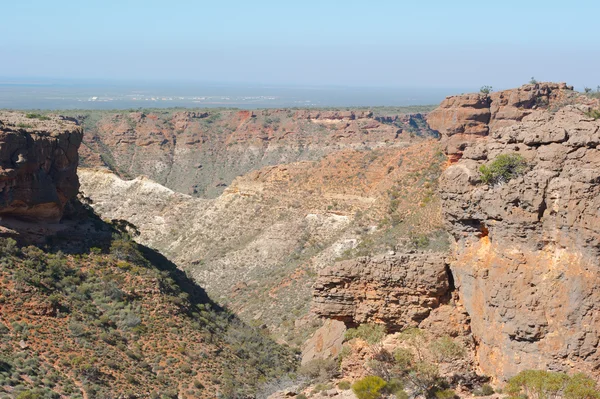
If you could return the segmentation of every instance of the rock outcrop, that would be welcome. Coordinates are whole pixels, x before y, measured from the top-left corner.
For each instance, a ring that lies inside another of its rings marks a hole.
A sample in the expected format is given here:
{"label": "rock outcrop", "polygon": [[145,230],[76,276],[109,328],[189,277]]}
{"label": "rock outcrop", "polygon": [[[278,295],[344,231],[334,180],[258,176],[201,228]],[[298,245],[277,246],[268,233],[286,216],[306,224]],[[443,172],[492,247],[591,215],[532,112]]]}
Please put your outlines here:
{"label": "rock outcrop", "polygon": [[[475,101],[473,95],[449,98],[429,116],[430,125],[442,133],[442,139],[448,143],[448,152],[461,160],[448,167],[441,178],[440,191],[444,216],[456,241],[454,258],[450,266],[461,301],[469,314],[473,336],[477,342],[477,357],[480,369],[485,373],[502,380],[508,378],[525,369],[541,369],[588,372],[598,376],[600,324],[600,294],[596,288],[600,280],[600,121],[585,115],[590,108],[589,101],[573,92],[565,84],[538,84],[478,97],[480,102]],[[486,185],[480,179],[479,167],[500,154],[519,153],[528,165],[525,173],[502,184]],[[474,106],[481,102],[489,104],[487,108]]]}
{"label": "rock outcrop", "polygon": [[563,83],[527,84],[518,89],[502,91],[489,94],[481,93],[447,97],[437,109],[428,114],[427,120],[431,128],[440,132],[446,145],[446,153],[454,160],[459,159],[464,149],[468,144],[479,137],[486,136],[494,129],[517,123],[537,109],[553,107],[558,107],[576,95],[569,86]]}
{"label": "rock outcrop", "polygon": [[72,120],[56,116],[43,117],[14,112],[0,112],[0,216],[25,219],[34,221],[55,222],[61,220],[66,202],[78,194],[79,184],[77,175],[78,149],[82,139],[82,129]]}
{"label": "rock outcrop", "polygon": [[342,322],[337,320],[329,319],[324,322],[324,323],[305,343],[303,346],[302,355],[302,365],[306,364],[316,359],[322,359],[335,358],[341,353],[344,337],[346,330],[346,325]]}
{"label": "rock outcrop", "polygon": [[320,316],[342,321],[351,326],[366,323],[385,323],[389,331],[400,330],[409,326],[416,326],[429,315],[432,309],[439,307],[443,301],[449,299],[451,286],[443,253],[415,253],[361,258],[339,262],[322,270],[314,287],[313,311]]}

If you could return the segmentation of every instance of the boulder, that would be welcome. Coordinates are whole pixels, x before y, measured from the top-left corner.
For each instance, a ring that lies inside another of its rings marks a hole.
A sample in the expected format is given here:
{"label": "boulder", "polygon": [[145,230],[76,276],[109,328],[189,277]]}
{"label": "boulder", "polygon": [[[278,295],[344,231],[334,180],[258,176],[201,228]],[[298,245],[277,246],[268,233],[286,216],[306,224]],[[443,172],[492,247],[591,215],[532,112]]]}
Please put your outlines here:
{"label": "boulder", "polygon": [[332,359],[336,357],[340,354],[346,330],[346,327],[344,323],[340,321],[331,319],[327,319],[324,323],[304,344],[302,352],[302,363],[303,365],[313,360],[320,359]]}

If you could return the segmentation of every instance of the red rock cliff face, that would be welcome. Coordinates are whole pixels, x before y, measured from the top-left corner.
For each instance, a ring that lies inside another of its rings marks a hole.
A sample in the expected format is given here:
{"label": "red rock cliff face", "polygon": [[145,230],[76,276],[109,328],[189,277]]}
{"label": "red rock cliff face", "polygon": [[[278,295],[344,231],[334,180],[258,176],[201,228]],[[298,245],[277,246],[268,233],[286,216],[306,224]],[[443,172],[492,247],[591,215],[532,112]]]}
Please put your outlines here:
{"label": "red rock cliff face", "polygon": [[417,325],[429,315],[432,309],[436,308],[450,296],[450,286],[443,254],[424,254],[405,254],[371,258],[367,257],[339,262],[321,271],[314,288],[313,309],[320,316],[342,321],[351,326],[365,323],[385,323],[391,331]]}
{"label": "red rock cliff face", "polygon": [[0,215],[38,221],[54,222],[61,219],[66,202],[78,194],[79,184],[76,172],[78,161],[78,148],[82,139],[82,130],[75,122],[58,117],[51,117],[47,119],[28,118],[22,113],[0,112]]}
{"label": "red rock cliff face", "polygon": [[408,145],[415,133],[427,136],[431,131],[420,130],[427,126],[421,114],[396,115],[388,121],[379,122],[370,111],[283,110],[248,111],[226,110],[166,112],[157,111],[150,113],[132,112],[99,114],[98,120],[85,120],[87,131],[82,159],[85,166],[97,166],[103,163],[126,178],[144,175],[176,191],[197,196],[211,198],[217,197],[238,176],[263,167],[305,160],[316,160],[342,149],[363,149]]}
{"label": "red rock cliff face", "polygon": [[[544,369],[588,372],[598,376],[600,324],[600,294],[597,289],[600,278],[600,121],[586,116],[593,101],[576,94],[563,84],[539,84],[478,97],[476,102],[473,95],[454,97],[443,102],[439,109],[431,113],[429,121],[432,127],[439,130],[448,146],[448,154],[463,157],[444,172],[440,184],[444,216],[455,239],[454,258],[450,266],[460,298],[470,316],[472,333],[476,341],[479,366],[484,373],[504,380],[525,369]],[[519,153],[527,162],[527,170],[523,175],[502,184],[486,185],[480,179],[479,166],[505,153]],[[489,103],[487,109],[472,104]]]}
{"label": "red rock cliff face", "polygon": [[454,160],[459,159],[464,148],[472,141],[489,134],[491,130],[517,123],[537,109],[552,107],[557,107],[569,97],[573,96],[572,88],[564,84],[544,83],[524,85],[520,88],[487,94],[479,93],[448,97],[441,103],[439,107],[428,115],[427,120],[431,128],[440,132],[447,146],[447,154]]}

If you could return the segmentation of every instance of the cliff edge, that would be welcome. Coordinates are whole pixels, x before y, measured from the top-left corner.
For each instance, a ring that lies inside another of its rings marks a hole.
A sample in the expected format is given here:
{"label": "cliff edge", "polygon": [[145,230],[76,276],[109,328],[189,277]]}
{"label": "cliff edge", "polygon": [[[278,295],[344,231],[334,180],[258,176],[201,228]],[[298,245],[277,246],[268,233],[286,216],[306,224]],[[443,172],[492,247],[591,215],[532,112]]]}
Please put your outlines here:
{"label": "cliff edge", "polygon": [[[445,170],[440,179],[440,192],[444,217],[455,242],[450,266],[460,298],[470,316],[479,367],[487,374],[502,379],[510,377],[525,369],[545,369],[569,372],[582,371],[597,375],[599,360],[600,313],[598,306],[600,295],[595,287],[600,283],[600,120],[594,119],[590,110],[599,105],[594,100],[574,92],[565,84],[542,83],[486,95],[467,95],[448,98],[428,117],[431,127],[440,131],[448,153],[455,162]],[[482,165],[490,165],[502,154],[516,157],[525,165],[521,173],[504,180],[485,183],[480,171]]]}
{"label": "cliff edge", "polygon": [[77,175],[78,149],[82,140],[83,132],[76,122],[67,118],[56,116],[46,116],[0,111],[0,215],[35,221],[56,222],[60,220],[66,203],[78,193],[79,183]]}

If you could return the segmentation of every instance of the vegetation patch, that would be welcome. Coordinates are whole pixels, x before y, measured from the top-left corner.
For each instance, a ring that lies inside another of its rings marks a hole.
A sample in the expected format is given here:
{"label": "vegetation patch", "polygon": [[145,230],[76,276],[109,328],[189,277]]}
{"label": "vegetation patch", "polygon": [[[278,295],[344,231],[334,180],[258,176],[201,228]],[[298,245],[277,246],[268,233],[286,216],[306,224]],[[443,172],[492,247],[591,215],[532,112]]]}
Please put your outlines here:
{"label": "vegetation patch", "polygon": [[572,399],[595,399],[600,398],[600,392],[595,381],[582,373],[578,373],[571,376],[564,373],[541,370],[524,370],[507,382],[506,392],[512,398],[518,398],[522,396],[533,399],[559,398]]}
{"label": "vegetation patch", "polygon": [[524,158],[519,154],[511,153],[509,154],[502,154],[496,157],[493,161],[486,165],[481,165],[479,169],[481,179],[485,184],[492,185],[496,185],[505,183],[523,174],[527,171],[527,164]]}
{"label": "vegetation patch", "polygon": [[352,385],[352,389],[358,399],[377,399],[381,397],[387,385],[386,381],[381,378],[377,376],[367,376],[357,381]]}
{"label": "vegetation patch", "polygon": [[600,119],[600,110],[598,109],[591,109],[585,113],[585,115],[596,120]]}
{"label": "vegetation patch", "polygon": [[375,344],[379,342],[384,338],[386,334],[386,330],[384,325],[380,324],[362,324],[355,328],[351,328],[346,331],[345,336],[345,340],[351,340],[356,338],[361,339],[366,342],[370,344]]}

